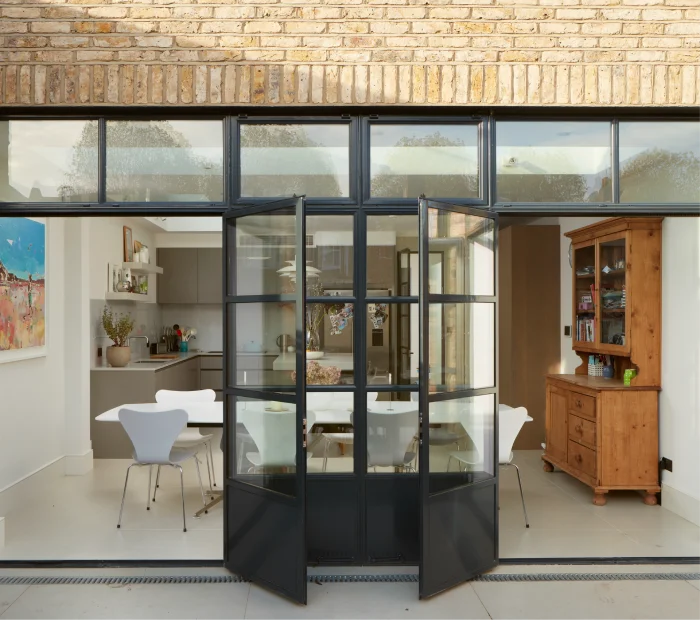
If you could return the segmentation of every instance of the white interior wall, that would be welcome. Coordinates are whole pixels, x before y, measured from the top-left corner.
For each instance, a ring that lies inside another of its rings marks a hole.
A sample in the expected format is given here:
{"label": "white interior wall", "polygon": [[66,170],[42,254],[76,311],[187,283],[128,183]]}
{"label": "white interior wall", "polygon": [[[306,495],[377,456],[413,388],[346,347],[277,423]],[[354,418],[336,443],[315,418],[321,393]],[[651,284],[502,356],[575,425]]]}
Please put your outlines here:
{"label": "white interior wall", "polygon": [[66,452],[64,442],[65,396],[65,351],[68,344],[64,329],[66,295],[74,291],[67,283],[64,271],[66,219],[50,217],[47,221],[47,243],[46,254],[47,276],[47,356],[38,358],[0,364],[0,392],[3,396],[2,413],[0,417],[0,492],[63,457]]}
{"label": "white interior wall", "polygon": [[673,472],[662,471],[662,505],[700,526],[700,217],[694,218],[666,218],[663,223],[662,238],[662,275],[663,279],[662,300],[662,390],[660,394],[660,456],[673,460]]}

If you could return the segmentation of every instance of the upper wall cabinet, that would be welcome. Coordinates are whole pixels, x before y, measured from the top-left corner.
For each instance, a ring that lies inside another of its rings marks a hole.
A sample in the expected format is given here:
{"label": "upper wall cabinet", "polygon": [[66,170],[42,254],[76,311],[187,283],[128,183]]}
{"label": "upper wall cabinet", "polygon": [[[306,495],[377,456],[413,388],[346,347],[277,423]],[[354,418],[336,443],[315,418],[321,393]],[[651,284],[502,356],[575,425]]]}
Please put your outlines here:
{"label": "upper wall cabinet", "polygon": [[[637,368],[636,385],[660,386],[661,308],[661,223],[663,218],[612,218],[565,234],[572,241],[573,301],[573,348],[584,360],[588,354],[602,354],[615,356],[619,361],[615,366],[618,374],[631,367]],[[576,372],[585,374],[587,369],[584,363]]]}
{"label": "upper wall cabinet", "polygon": [[163,275],[158,275],[157,296],[158,303],[167,304],[189,304],[200,303],[215,304],[222,303],[222,250],[218,248],[160,248],[157,252],[157,264],[164,269]]}

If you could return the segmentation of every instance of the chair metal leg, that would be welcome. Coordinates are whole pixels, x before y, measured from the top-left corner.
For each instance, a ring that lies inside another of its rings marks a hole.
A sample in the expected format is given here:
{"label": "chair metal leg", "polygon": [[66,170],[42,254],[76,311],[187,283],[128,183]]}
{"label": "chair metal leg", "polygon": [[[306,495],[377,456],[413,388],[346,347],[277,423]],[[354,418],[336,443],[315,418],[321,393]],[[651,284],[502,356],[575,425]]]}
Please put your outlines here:
{"label": "chair metal leg", "polygon": [[126,474],[122,500],[121,505],[118,522],[117,528],[120,529],[122,517],[124,505],[126,492],[129,477],[130,469],[136,464],[133,464],[128,467]]}
{"label": "chair metal leg", "polygon": [[155,482],[153,497],[153,503],[154,501],[155,503],[156,499],[157,488],[159,488],[159,479],[160,475],[161,467],[159,464],[157,467],[156,481]]}
{"label": "chair metal leg", "polygon": [[209,510],[206,510],[206,505],[207,507],[204,489],[202,482],[201,474],[200,469],[199,462],[195,454],[194,458],[195,462],[200,486],[200,488],[203,504],[205,508],[205,514],[207,514]]}
{"label": "chair metal leg", "polygon": [[[209,447],[209,456],[211,464],[213,487],[217,486],[216,482],[215,473],[215,469],[213,457],[213,452],[211,440],[208,445]],[[210,485],[211,487],[211,483],[210,481]]]}
{"label": "chair metal leg", "polygon": [[180,472],[181,484],[182,508],[183,518],[183,532],[187,532],[186,523],[185,507],[184,494],[184,480],[183,471],[182,467],[178,465],[177,468]]}
{"label": "chair metal leg", "polygon": [[152,469],[153,465],[149,466],[149,476],[147,494],[147,510],[151,511],[150,510],[150,506],[151,496],[150,492],[151,488],[152,476]]}
{"label": "chair metal leg", "polygon": [[526,528],[529,528],[529,523],[526,510],[520,474],[518,466],[514,463],[510,463],[516,470],[520,491],[524,515],[526,524]]}
{"label": "chair metal leg", "polygon": [[209,482],[209,490],[213,492],[212,481],[212,469],[210,466],[210,458],[209,460],[210,453],[208,449],[208,443],[204,444],[205,459],[207,467],[208,478]]}
{"label": "chair metal leg", "polygon": [[451,454],[450,456],[449,454],[446,468],[446,472],[449,472],[450,467],[452,459],[453,458]]}
{"label": "chair metal leg", "polygon": [[328,449],[330,442],[327,437],[326,439],[325,437],[324,456],[322,470],[324,472],[328,471],[327,470],[328,453]]}

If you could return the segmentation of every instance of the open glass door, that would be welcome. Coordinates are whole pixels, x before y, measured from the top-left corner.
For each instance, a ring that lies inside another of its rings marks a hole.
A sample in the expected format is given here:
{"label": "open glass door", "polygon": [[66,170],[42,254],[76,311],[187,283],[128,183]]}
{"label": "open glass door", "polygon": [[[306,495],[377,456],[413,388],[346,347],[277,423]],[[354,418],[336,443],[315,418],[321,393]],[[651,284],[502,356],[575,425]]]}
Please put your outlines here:
{"label": "open glass door", "polygon": [[[292,198],[254,207],[235,209],[224,216],[224,357],[225,463],[226,479],[224,536],[226,568],[300,603],[306,603],[306,570],[305,499],[306,460],[304,308],[305,300],[305,211],[303,198]],[[284,341],[285,351],[279,352],[279,333],[296,335],[293,342]]]}
{"label": "open glass door", "polygon": [[496,252],[497,216],[485,210],[448,205],[421,198],[420,204],[420,429],[421,540],[420,598],[428,597],[467,580],[498,564],[497,478],[498,456],[496,365]]}

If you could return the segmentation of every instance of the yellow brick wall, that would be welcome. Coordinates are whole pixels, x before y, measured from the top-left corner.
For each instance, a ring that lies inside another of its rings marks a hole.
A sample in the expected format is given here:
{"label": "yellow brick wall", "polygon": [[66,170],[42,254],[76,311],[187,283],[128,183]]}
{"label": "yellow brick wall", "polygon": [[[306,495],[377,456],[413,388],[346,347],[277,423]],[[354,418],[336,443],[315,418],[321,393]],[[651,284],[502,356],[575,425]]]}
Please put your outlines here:
{"label": "yellow brick wall", "polygon": [[309,104],[495,105],[652,106],[700,105],[700,0],[380,0],[244,0],[238,1],[120,0],[0,0],[0,103],[10,105],[107,104],[144,105]]}

